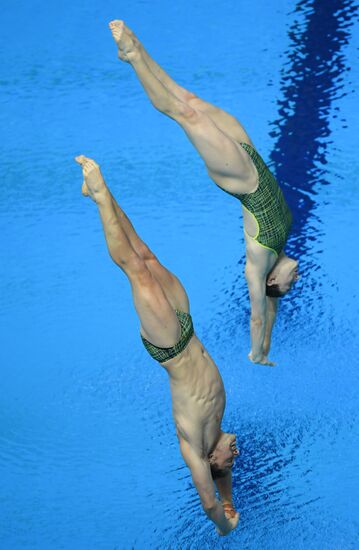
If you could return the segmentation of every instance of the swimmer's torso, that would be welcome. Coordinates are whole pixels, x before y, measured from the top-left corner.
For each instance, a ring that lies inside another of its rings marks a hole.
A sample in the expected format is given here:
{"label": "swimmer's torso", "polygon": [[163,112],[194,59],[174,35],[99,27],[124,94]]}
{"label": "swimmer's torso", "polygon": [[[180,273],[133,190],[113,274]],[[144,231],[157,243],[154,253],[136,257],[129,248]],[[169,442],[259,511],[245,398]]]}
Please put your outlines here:
{"label": "swimmer's torso", "polygon": [[173,403],[172,404],[173,414],[178,436],[188,442],[193,448],[197,448],[198,452],[207,455],[213,448],[218,438],[225,405],[225,395],[223,382],[216,365],[197,337],[193,335],[185,350],[179,355],[163,364],[170,377],[170,384]]}
{"label": "swimmer's torso", "polygon": [[265,248],[273,252],[278,256],[283,249],[287,239],[291,225],[292,219],[290,210],[285,200],[282,192],[274,176],[269,169],[254,147],[246,143],[238,144],[245,150],[250,157],[256,169],[258,178],[256,187],[253,192],[239,194],[235,193],[231,193],[242,202],[244,225],[246,233],[260,245]]}

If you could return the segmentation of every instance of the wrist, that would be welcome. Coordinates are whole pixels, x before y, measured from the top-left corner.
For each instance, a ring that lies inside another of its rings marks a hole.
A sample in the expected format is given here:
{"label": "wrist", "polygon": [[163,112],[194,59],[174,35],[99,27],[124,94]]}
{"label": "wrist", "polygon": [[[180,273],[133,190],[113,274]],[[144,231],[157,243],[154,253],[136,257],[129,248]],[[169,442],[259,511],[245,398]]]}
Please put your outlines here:
{"label": "wrist", "polygon": [[224,502],[223,505],[224,512],[227,519],[228,520],[235,517],[236,513],[236,511],[233,505],[233,503],[228,501],[229,502]]}
{"label": "wrist", "polygon": [[262,360],[264,356],[264,354],[263,352],[259,352],[255,353],[251,352],[249,355],[249,359],[253,362],[258,362]]}
{"label": "wrist", "polygon": [[217,526],[217,532],[222,536],[224,536],[228,534],[232,530],[231,525],[227,518],[225,518],[225,525],[221,524],[221,526]]}

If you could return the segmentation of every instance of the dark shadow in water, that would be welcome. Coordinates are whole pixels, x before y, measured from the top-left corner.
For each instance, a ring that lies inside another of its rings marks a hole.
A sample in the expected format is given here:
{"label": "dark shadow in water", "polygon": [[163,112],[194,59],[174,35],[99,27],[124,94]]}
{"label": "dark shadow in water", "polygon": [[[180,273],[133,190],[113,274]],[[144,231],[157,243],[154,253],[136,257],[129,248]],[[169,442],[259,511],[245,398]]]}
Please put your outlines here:
{"label": "dark shadow in water", "polygon": [[[298,15],[289,31],[291,45],[287,55],[288,62],[284,66],[282,72],[282,98],[278,102],[278,119],[273,122],[272,136],[276,137],[275,146],[270,156],[271,164],[293,213],[294,222],[288,247],[291,254],[308,265],[307,253],[313,249],[312,240],[317,240],[319,234],[313,234],[310,219],[315,215],[317,186],[328,184],[326,177],[327,150],[330,143],[330,121],[333,116],[333,101],[345,95],[343,88],[343,73],[348,70],[342,49],[350,39],[349,31],[358,9],[352,0],[301,0],[294,11]],[[257,424],[240,431],[236,428],[241,424],[240,413],[238,419],[234,419],[233,431],[241,433],[240,442],[242,453],[238,469],[234,474],[234,494],[241,494],[242,511],[256,509],[255,519],[270,507],[275,517],[283,510],[283,500],[288,492],[288,483],[285,472],[295,464],[298,451],[302,444],[306,430],[293,419],[286,425],[272,426],[268,432],[262,432]],[[296,514],[296,509],[307,504],[303,487],[303,495],[294,494],[288,501],[287,517]],[[238,287],[243,275],[241,271],[232,292],[232,308],[238,296]],[[233,320],[243,316],[243,299]],[[305,477],[305,472],[297,472],[301,476]]]}
{"label": "dark shadow in water", "polygon": [[[342,49],[350,41],[350,29],[358,10],[352,0],[303,0],[298,2],[295,11],[298,16],[289,30],[291,44],[287,53],[287,61],[283,67],[281,93],[282,99],[278,100],[278,117],[272,124],[272,134],[276,139],[275,146],[270,156],[271,164],[293,213],[294,222],[288,247],[290,253],[308,267],[311,262],[310,255],[318,238],[318,224],[316,220],[314,233],[311,221],[315,217],[317,186],[328,184],[326,173],[327,154],[330,143],[330,120],[336,116],[334,101],[345,95],[343,73],[348,69]],[[282,439],[280,445],[270,443],[271,437],[263,438],[260,442],[255,436],[256,428],[242,437],[242,457],[239,476],[234,475],[234,483],[250,507],[253,498],[260,509],[266,505],[268,493],[267,489],[279,471],[284,472],[294,460],[303,438],[299,427],[298,432]],[[243,279],[242,258],[237,267],[237,276],[232,289],[226,291],[220,320],[216,319],[216,327],[211,327],[211,334],[222,344],[230,339],[236,343],[238,334],[248,323],[248,312],[244,306],[243,294],[245,283]],[[278,474],[273,488],[283,493],[282,475]],[[233,431],[239,433],[240,415],[235,421]],[[280,434],[274,431],[271,436],[275,440]],[[224,323],[224,314],[228,320]]]}
{"label": "dark shadow in water", "polygon": [[284,192],[294,216],[292,232],[289,242],[289,249],[297,258],[303,256],[311,247],[309,242],[317,237],[311,234],[311,229],[307,221],[315,209],[315,187],[319,184],[327,184],[325,167],[327,150],[330,140],[330,118],[336,116],[332,114],[334,100],[343,96],[343,72],[349,70],[342,49],[349,42],[350,36],[349,30],[357,12],[357,8],[352,0],[304,0],[297,3],[295,11],[299,15],[289,30],[289,35],[292,43],[287,54],[288,61],[282,69],[282,99],[278,101],[279,118],[271,124],[274,128],[271,135],[276,137],[276,144],[270,156],[272,167]]}
{"label": "dark shadow in water", "polygon": [[[319,493],[311,488],[313,474],[305,457],[307,451],[315,445],[322,435],[320,424],[323,419],[313,422],[305,416],[300,418],[290,414],[284,416],[241,421],[235,418],[230,418],[229,430],[239,429],[237,440],[241,452],[233,471],[233,492],[234,504],[241,514],[241,528],[230,538],[234,538],[227,548],[267,548],[271,538],[270,531],[281,529],[290,522],[302,523],[304,512],[320,499]],[[168,548],[196,548],[200,549],[217,547],[219,542],[212,538],[212,546],[203,542],[212,536],[213,527],[209,522],[205,523],[197,495],[190,482],[187,487],[192,497],[187,497],[180,514],[181,519],[176,530],[172,532],[172,540]],[[302,461],[298,461],[298,450],[305,448]],[[196,533],[195,541],[192,533]],[[190,479],[188,472],[185,476]],[[255,535],[256,541],[252,542]]]}
{"label": "dark shadow in water", "polygon": [[[233,494],[239,509],[244,513],[248,510],[250,516],[256,516],[252,521],[257,521],[258,517],[264,510],[269,511],[277,517],[276,521],[280,523],[284,517],[287,521],[289,516],[294,517],[296,509],[308,504],[307,496],[305,489],[305,480],[307,473],[304,464],[296,465],[297,453],[302,446],[304,441],[313,439],[313,428],[308,418],[281,417],[276,418],[272,417],[267,423],[258,421],[241,423],[239,419],[235,422],[236,427],[242,425],[237,439],[241,454],[233,473]],[[298,494],[293,485],[303,486],[302,494]],[[291,474],[287,471],[291,465]]]}
{"label": "dark shadow in water", "polygon": [[[328,184],[326,177],[327,151],[330,144],[330,121],[337,116],[338,108],[332,103],[346,94],[343,74],[349,70],[342,50],[350,39],[350,29],[359,10],[353,0],[299,0],[294,11],[295,19],[288,32],[291,41],[281,73],[281,97],[278,101],[278,118],[272,122],[271,135],[276,138],[274,149],[270,155],[270,166],[279,181],[292,212],[294,220],[286,251],[300,261],[300,270],[307,274],[306,283],[313,290],[320,283],[318,275],[311,279],[310,272],[318,269],[320,249],[320,232],[318,228],[320,221],[316,217],[316,196],[320,185]],[[243,300],[243,293],[247,294],[243,273],[243,256],[236,267],[236,276],[231,288],[225,287],[220,321],[215,320],[216,329],[211,328],[211,333],[216,333],[217,340],[223,343],[231,329],[235,334],[248,324],[249,303],[247,297]],[[295,296],[301,296],[303,280],[295,285],[294,296],[290,301],[292,310],[298,306]],[[229,316],[223,331],[223,315]],[[304,304],[302,297],[300,303]]]}

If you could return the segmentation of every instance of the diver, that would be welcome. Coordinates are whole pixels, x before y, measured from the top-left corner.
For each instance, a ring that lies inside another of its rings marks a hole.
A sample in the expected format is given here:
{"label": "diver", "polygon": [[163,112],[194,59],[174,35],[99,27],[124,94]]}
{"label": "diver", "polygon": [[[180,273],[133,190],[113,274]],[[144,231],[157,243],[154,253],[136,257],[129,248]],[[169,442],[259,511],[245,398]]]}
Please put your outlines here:
{"label": "diver", "polygon": [[209,175],[217,186],[240,200],[242,206],[246,252],[245,276],[248,285],[251,307],[250,327],[251,339],[251,349],[248,357],[252,362],[270,366],[276,364],[268,359],[271,342],[272,329],[276,318],[278,298],[286,294],[298,277],[298,262],[286,255],[283,250],[287,240],[292,220],[291,214],[278,183],[258,153],[243,127],[236,118],[217,107],[203,100],[180,86],[152,59],[136,36],[122,21],[114,20],[109,25],[118,49],[118,58],[131,64],[137,76],[154,107],[177,122],[183,129],[205,163]]}
{"label": "diver", "polygon": [[[225,407],[225,392],[222,379],[215,363],[195,334],[189,308],[189,301],[185,290],[177,277],[167,270],[139,237],[130,221],[113,197],[102,176],[99,166],[92,160],[81,155],[75,159],[82,167],[84,179],[81,193],[92,198],[98,207],[110,256],[126,275],[130,283],[134,305],[140,321],[140,332],[143,343],[149,354],[165,368],[169,376],[174,420],[181,453],[190,471],[205,513],[215,524],[219,535],[226,535],[236,528],[240,515],[234,508],[232,498],[232,468],[235,458],[239,453],[236,446],[236,435],[221,431],[221,425]],[[221,500],[216,499],[215,483]]]}

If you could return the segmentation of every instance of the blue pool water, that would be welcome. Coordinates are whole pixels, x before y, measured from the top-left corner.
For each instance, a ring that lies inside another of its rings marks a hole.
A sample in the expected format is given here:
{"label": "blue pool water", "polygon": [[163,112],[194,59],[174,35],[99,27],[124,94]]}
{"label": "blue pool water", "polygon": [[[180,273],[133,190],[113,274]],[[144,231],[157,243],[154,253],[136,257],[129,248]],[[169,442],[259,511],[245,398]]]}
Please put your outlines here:
{"label": "blue pool water", "polygon": [[[354,0],[295,0],[240,2],[234,0],[174,3],[166,0],[136,0],[122,5],[113,1],[2,2],[0,157],[2,166],[0,301],[1,336],[0,549],[126,550],[131,549],[355,550],[359,548],[357,383],[359,348],[357,335],[359,262],[357,256],[359,194],[357,188],[359,162],[357,153],[358,115],[355,91],[359,84],[357,6]],[[235,504],[241,513],[241,525],[229,538],[219,539],[201,510],[190,476],[180,456],[170,412],[170,396],[165,372],[149,358],[141,344],[127,282],[108,258],[95,206],[80,196],[80,171],[71,158],[82,152],[97,159],[115,195],[141,234],[167,266],[181,278],[189,294],[196,331],[220,367],[228,395],[224,429],[238,433],[241,454],[234,471]],[[113,18],[123,18],[133,27],[152,55],[186,87],[235,114],[243,122],[257,147],[279,177],[296,219],[288,250],[299,260],[302,277],[292,294],[283,300],[271,355],[278,365],[275,369],[249,365],[248,300],[243,274],[243,238],[239,203],[211,185],[199,158],[176,125],[152,109],[129,67],[119,62],[106,24]]]}

